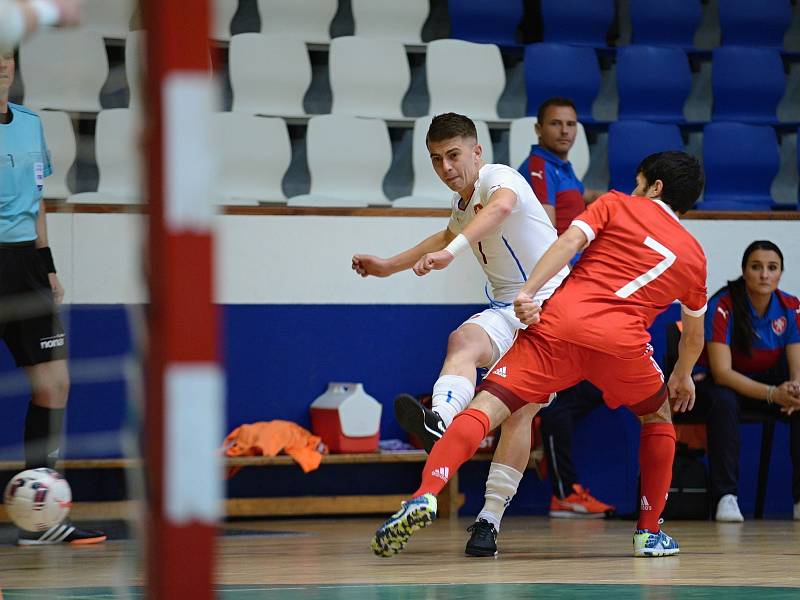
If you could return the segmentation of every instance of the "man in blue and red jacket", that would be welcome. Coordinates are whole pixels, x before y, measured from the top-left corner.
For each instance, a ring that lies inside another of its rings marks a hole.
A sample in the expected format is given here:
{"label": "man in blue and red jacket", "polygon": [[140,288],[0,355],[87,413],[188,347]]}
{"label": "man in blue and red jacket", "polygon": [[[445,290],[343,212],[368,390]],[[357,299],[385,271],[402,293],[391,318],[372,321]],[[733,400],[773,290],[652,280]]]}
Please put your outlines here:
{"label": "man in blue and red jacket", "polygon": [[517,169],[531,186],[560,235],[570,224],[574,218],[584,210],[586,205],[596,199],[603,192],[586,188],[576,176],[572,166],[568,159],[568,154],[575,141],[577,130],[577,114],[573,102],[566,98],[554,97],[546,100],[539,106],[535,128],[540,143],[532,146],[530,156]]}

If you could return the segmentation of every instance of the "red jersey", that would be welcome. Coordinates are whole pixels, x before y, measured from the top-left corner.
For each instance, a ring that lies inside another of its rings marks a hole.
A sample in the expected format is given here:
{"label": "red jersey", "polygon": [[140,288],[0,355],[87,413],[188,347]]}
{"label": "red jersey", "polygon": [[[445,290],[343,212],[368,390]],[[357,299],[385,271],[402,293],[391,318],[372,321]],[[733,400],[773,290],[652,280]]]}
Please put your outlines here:
{"label": "red jersey", "polygon": [[661,201],[612,191],[600,197],[572,222],[587,235],[590,243],[564,283],[543,306],[540,327],[554,337],[620,357],[633,357],[641,355],[650,339],[647,329],[658,315],[677,299],[682,303],[684,312],[699,317],[706,311],[706,258],[700,244],[681,224],[673,211]]}

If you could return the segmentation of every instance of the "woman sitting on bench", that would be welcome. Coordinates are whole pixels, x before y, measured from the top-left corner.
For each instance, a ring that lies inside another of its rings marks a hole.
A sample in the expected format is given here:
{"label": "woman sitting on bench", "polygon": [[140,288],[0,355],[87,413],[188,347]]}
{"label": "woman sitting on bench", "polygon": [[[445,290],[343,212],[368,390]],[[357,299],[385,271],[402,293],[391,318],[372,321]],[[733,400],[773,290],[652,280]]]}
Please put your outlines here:
{"label": "woman sitting on bench", "polygon": [[756,241],[747,246],[742,259],[742,276],[723,287],[709,300],[705,323],[706,350],[700,362],[712,374],[698,386],[698,398],[705,397],[708,402],[708,450],[712,497],[716,504],[716,521],[743,522],[743,517],[738,505],[738,486],[740,446],[739,419],[740,407],[770,411],[788,416],[790,423],[790,448],[793,467],[792,488],[795,520],[800,520],[800,330],[800,300],[778,289],[784,265],[782,252],[773,242]]}

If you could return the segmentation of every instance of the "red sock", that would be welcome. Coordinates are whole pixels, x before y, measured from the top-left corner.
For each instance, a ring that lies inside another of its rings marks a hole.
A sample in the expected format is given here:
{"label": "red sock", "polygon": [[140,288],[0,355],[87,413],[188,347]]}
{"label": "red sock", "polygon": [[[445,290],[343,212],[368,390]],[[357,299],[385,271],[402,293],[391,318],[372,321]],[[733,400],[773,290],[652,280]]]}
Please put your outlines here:
{"label": "red sock", "polygon": [[641,505],[637,529],[646,529],[656,534],[660,529],[658,522],[666,504],[666,499],[671,482],[676,436],[673,425],[669,423],[647,423],[642,426],[639,455],[641,479]]}
{"label": "red sock", "polygon": [[422,483],[412,497],[416,497],[426,493],[439,494],[446,484],[450,476],[455,473],[462,464],[474,455],[482,441],[489,431],[489,418],[481,411],[469,408],[457,415],[440,440],[434,445],[423,470]]}

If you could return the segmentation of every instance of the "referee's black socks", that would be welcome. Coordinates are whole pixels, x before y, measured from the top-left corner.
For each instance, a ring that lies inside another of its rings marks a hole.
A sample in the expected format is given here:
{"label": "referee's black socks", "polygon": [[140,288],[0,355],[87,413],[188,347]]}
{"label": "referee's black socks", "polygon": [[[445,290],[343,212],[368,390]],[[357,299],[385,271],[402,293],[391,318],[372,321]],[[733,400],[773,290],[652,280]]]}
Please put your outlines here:
{"label": "referee's black socks", "polygon": [[30,403],[25,421],[24,438],[24,449],[26,469],[45,467],[55,469],[55,463],[58,458],[65,408],[53,409],[43,407]]}

